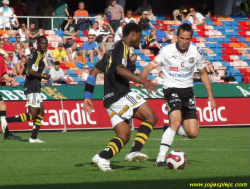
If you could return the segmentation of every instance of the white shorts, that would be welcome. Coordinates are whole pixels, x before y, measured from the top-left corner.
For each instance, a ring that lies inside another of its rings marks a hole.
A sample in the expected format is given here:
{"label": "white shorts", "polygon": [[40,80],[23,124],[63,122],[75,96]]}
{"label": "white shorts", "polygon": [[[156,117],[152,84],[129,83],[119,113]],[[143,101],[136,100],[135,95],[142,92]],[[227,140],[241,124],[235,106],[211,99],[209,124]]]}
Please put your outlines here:
{"label": "white shorts", "polygon": [[31,93],[26,95],[27,101],[26,107],[29,106],[37,108],[40,108],[40,103],[44,102],[42,100],[41,94],[39,93]]}
{"label": "white shorts", "polygon": [[141,97],[137,94],[133,92],[130,92],[127,94],[119,100],[116,102],[110,105],[111,106],[106,108],[106,109],[110,117],[113,128],[114,127],[119,123],[125,120],[128,120],[132,118],[134,114],[134,109],[138,108],[139,107],[144,103],[147,101]]}

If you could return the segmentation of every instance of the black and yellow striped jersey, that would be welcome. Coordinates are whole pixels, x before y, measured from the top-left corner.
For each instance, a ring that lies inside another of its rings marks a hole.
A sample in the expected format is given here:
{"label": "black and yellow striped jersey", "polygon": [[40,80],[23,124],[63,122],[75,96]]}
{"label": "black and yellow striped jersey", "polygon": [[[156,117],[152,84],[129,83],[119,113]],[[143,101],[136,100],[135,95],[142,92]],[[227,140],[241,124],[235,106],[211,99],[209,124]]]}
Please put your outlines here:
{"label": "black and yellow striped jersey", "polygon": [[30,70],[36,72],[41,73],[44,71],[45,65],[44,61],[43,60],[43,54],[39,51],[35,50],[37,51],[33,51],[29,56],[26,66],[26,78],[24,86],[24,94],[36,93],[41,91],[41,78],[36,78],[32,76],[29,74]]}
{"label": "black and yellow striped jersey", "polygon": [[129,46],[122,40],[112,46],[109,51],[105,54],[102,60],[96,64],[95,68],[102,72],[104,72],[104,106],[106,107],[111,104],[115,102],[125,95],[132,90],[130,90],[129,80],[128,80],[121,76],[116,73],[116,67],[118,66],[122,66],[129,70],[131,70],[132,64],[132,62],[129,57]]}

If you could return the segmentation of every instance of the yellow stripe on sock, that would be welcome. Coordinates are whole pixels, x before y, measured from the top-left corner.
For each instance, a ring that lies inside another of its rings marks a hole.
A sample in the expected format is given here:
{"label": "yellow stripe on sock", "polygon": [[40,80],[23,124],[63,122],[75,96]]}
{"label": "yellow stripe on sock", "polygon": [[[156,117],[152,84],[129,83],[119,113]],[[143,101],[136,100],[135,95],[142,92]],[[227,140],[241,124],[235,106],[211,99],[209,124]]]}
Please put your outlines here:
{"label": "yellow stripe on sock", "polygon": [[27,121],[27,117],[25,113],[24,115],[23,113],[24,121]]}
{"label": "yellow stripe on sock", "polygon": [[144,145],[146,142],[146,141],[139,137],[137,137],[134,139],[140,142]]}
{"label": "yellow stripe on sock", "polygon": [[114,137],[114,138],[119,140],[121,144],[122,148],[124,145],[123,140],[122,139],[118,137]]}
{"label": "yellow stripe on sock", "polygon": [[21,120],[23,123],[24,121],[23,114],[20,114]]}
{"label": "yellow stripe on sock", "polygon": [[148,136],[146,134],[142,133],[137,133],[136,136],[137,136],[140,137],[138,136],[145,138],[143,139],[148,140]]}
{"label": "yellow stripe on sock", "polygon": [[34,121],[41,123],[41,121],[43,120],[37,119]]}
{"label": "yellow stripe on sock", "polygon": [[29,112],[30,118],[30,120],[32,120],[32,116]]}
{"label": "yellow stripe on sock", "polygon": [[37,122],[33,123],[38,126],[41,126],[41,123]]}
{"label": "yellow stripe on sock", "polygon": [[113,157],[116,153],[116,152],[114,148],[112,147],[114,146],[106,146],[111,149],[113,153]]}
{"label": "yellow stripe on sock", "polygon": [[43,116],[39,115],[37,116],[42,119],[43,119]]}
{"label": "yellow stripe on sock", "polygon": [[153,126],[151,124],[144,122],[140,124],[148,127],[152,130],[153,130]]}
{"label": "yellow stripe on sock", "polygon": [[109,146],[113,146],[115,149],[117,154],[119,152],[119,148],[117,146],[114,142],[111,142],[107,145]]}

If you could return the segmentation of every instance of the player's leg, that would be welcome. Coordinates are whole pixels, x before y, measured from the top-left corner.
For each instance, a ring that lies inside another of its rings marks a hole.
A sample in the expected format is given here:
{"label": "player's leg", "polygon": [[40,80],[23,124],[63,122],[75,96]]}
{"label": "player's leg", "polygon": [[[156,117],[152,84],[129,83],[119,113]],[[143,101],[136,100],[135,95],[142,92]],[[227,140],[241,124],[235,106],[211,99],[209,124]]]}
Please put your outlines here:
{"label": "player's leg", "polygon": [[2,133],[4,133],[4,139],[13,139],[20,140],[21,138],[20,136],[16,136],[10,133],[10,132],[8,128],[8,124],[6,120],[6,112],[7,108],[5,103],[0,94],[0,111],[1,127]]}
{"label": "player's leg", "polygon": [[31,138],[29,140],[30,143],[43,143],[45,142],[37,138],[38,133],[40,129],[42,121],[44,114],[44,107],[43,102],[40,102],[40,108],[29,106],[28,109],[30,113],[31,113],[33,117],[34,116],[33,126],[32,135],[31,133]]}
{"label": "player's leg", "polygon": [[150,134],[158,120],[157,116],[155,114],[152,110],[148,103],[144,102],[143,104],[138,107],[138,109],[134,109],[135,114],[134,115],[133,117],[142,121],[143,121],[139,127],[130,153],[126,155],[124,161],[128,163],[134,161],[141,161],[139,162],[146,161],[148,158],[148,156],[139,152],[142,148],[148,139]]}
{"label": "player's leg", "polygon": [[[187,134],[185,130],[184,125],[181,125],[176,133],[176,134],[180,136],[187,137]],[[165,133],[166,129],[171,125],[167,124],[163,126],[163,129]]]}
{"label": "player's leg", "polygon": [[174,110],[169,114],[169,118],[171,121],[170,125],[165,131],[163,134],[161,142],[160,149],[158,156],[155,163],[155,166],[166,166],[166,156],[168,151],[172,144],[174,140],[174,137],[180,126],[182,121],[182,115],[180,110]]}
{"label": "player's leg", "polygon": [[103,151],[98,154],[95,155],[92,159],[92,163],[97,166],[102,171],[112,171],[111,166],[110,168],[110,163],[109,159],[118,154],[123,147],[130,139],[130,126],[131,128],[129,121],[127,120],[122,119],[120,116],[115,113],[110,109],[107,109],[108,112],[111,118],[111,122],[114,128],[116,135],[115,137],[111,139],[107,146]]}
{"label": "player's leg", "polygon": [[199,129],[198,120],[196,119],[187,119],[183,121],[183,123],[186,133],[189,138],[194,138],[198,136]]}

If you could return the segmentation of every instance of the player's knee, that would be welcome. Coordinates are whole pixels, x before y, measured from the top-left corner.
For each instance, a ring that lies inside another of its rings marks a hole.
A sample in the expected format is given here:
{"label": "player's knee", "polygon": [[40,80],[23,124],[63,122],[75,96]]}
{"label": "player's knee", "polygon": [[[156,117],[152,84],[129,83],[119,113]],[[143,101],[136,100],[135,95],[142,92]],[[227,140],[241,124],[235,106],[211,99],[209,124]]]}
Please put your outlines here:
{"label": "player's knee", "polygon": [[194,131],[189,131],[187,134],[189,138],[196,138],[198,135],[198,130],[192,130]]}
{"label": "player's knee", "polygon": [[145,120],[146,122],[150,123],[154,126],[158,121],[158,117],[153,113],[153,114],[146,117]]}
{"label": "player's knee", "polygon": [[173,130],[177,131],[181,125],[182,124],[180,120],[174,120],[176,121],[172,121],[170,125],[170,126]]}

